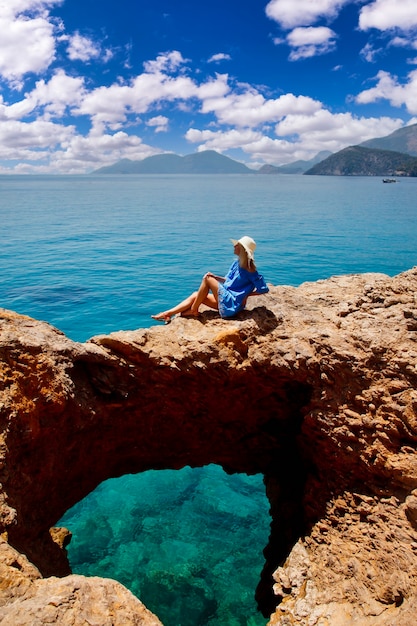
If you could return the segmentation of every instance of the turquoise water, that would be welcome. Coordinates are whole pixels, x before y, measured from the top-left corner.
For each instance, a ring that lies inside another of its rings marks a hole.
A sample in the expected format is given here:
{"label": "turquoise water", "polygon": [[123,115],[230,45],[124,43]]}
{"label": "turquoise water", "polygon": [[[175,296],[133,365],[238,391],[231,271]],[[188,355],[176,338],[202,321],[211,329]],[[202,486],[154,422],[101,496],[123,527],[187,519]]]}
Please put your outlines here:
{"label": "turquoise water", "polygon": [[257,612],[254,593],[264,561],[262,551],[267,542],[269,531],[268,507],[260,478],[241,475],[228,476],[217,465],[193,469],[188,467],[178,471],[150,471],[139,476],[127,476],[107,481],[69,512],[60,522],[75,533],[69,551],[72,568],[78,573],[116,578],[138,596],[166,625],[179,626],[262,625],[267,621]]}
{"label": "turquoise water", "polygon": [[[234,257],[229,239],[248,234],[258,240],[257,265],[269,283],[294,285],[338,274],[375,271],[393,275],[417,264],[417,179],[405,179],[394,185],[383,185],[380,178],[253,176],[170,176],[0,177],[0,219],[2,238],[0,253],[0,306],[51,322],[73,339],[82,341],[96,334],[151,325],[150,315],[174,303],[196,288],[204,271],[224,274]],[[153,472],[106,481],[60,520],[75,534],[68,553],[74,572],[115,577],[137,594],[169,626],[257,626],[267,623],[257,611],[254,593],[263,564],[262,550],[268,541],[269,525],[268,508],[261,476],[226,476],[220,468],[213,467]]]}
{"label": "turquoise water", "polygon": [[246,176],[54,177],[0,177],[0,213],[2,234],[0,292],[2,305],[50,322],[74,339],[84,340],[95,334],[150,325],[150,315],[189,293],[196,285],[207,268],[216,273],[225,273],[233,258],[229,238],[249,234],[259,241],[257,263],[268,281],[277,284],[295,284],[342,273],[378,271],[394,274],[416,264],[417,236],[417,179],[406,179],[395,185],[383,185],[378,178],[341,178],[294,176]]}

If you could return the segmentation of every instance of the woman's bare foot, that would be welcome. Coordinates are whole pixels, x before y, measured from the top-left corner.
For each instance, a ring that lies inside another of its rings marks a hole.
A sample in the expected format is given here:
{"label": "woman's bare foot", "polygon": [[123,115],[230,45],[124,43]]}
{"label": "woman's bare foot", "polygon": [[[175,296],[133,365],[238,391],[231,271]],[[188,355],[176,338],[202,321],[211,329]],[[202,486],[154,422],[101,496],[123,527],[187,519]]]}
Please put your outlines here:
{"label": "woman's bare foot", "polygon": [[166,324],[170,323],[171,319],[171,315],[170,314],[165,312],[162,312],[156,315],[153,315],[150,317],[158,321],[164,321],[165,325]]}
{"label": "woman's bare foot", "polygon": [[183,317],[199,317],[200,313],[198,312],[194,312],[191,308],[181,312],[180,316]]}

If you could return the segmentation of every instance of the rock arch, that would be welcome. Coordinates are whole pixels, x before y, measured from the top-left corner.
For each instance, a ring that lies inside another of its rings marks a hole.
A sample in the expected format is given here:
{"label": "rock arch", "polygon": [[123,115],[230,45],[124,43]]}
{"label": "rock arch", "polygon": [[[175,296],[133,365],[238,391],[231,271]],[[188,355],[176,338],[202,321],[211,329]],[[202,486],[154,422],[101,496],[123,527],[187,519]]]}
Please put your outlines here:
{"label": "rock arch", "polygon": [[[216,463],[229,472],[264,473],[273,518],[270,545],[266,548],[267,565],[257,596],[266,613],[274,613],[270,623],[303,623],[303,610],[330,620],[360,618],[363,624],[383,624],[395,614],[398,625],[415,606],[417,520],[417,398],[417,307],[416,303],[417,269],[398,276],[364,275],[334,278],[293,288],[280,286],[256,301],[259,305],[227,323],[208,311],[198,320],[177,318],[168,326],[100,336],[80,345],[47,324],[2,310],[0,343],[3,392],[0,409],[1,429],[1,527],[11,545],[29,558],[45,576],[69,574],[65,554],[48,532],[66,510],[107,478],[152,469],[190,467]],[[272,592],[272,573],[275,580],[275,596]]]}

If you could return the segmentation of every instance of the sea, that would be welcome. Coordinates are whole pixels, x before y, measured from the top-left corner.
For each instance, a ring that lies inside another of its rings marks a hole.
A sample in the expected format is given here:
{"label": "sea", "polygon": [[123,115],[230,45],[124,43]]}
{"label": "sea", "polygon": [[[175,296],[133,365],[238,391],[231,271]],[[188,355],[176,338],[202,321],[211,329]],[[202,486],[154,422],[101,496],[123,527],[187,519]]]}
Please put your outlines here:
{"label": "sea", "polygon": [[[77,176],[0,176],[0,306],[51,323],[75,341],[84,341],[95,335],[156,325],[150,316],[173,305],[197,288],[206,270],[223,276],[234,259],[231,241],[247,234],[257,241],[256,263],[268,283],[294,285],[342,274],[381,272],[391,276],[417,265],[417,178],[398,179],[396,184],[384,184],[380,178],[284,175],[91,175]],[[110,577],[121,582],[157,614],[165,626],[263,626],[268,621],[258,610],[254,595],[264,563],[263,550],[268,541],[270,517],[262,476],[226,475],[220,467],[211,465],[201,468],[155,471],[109,479],[55,522],[73,533],[68,553],[73,573]]]}

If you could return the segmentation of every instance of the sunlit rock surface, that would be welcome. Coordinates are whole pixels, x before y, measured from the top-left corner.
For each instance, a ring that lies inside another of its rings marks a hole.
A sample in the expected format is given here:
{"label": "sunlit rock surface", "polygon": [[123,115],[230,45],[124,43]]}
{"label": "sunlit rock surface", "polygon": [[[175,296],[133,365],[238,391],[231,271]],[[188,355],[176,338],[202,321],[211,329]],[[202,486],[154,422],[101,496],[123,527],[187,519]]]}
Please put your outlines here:
{"label": "sunlit rock surface", "polygon": [[123,604],[123,624],[158,624],[156,618],[116,582],[70,575],[62,534],[49,532],[66,510],[109,477],[155,469],[219,464],[228,472],[263,473],[272,512],[271,538],[265,550],[267,561],[257,592],[258,603],[273,625],[355,624],[410,626],[417,611],[417,268],[392,278],[378,274],[344,276],[293,287],[273,287],[268,295],[250,299],[251,309],[226,322],[207,311],[198,319],[175,318],[170,325],[100,336],[80,345],[47,324],[7,311],[0,310],[1,437],[0,442],[0,526],[4,539],[1,545],[0,624],[35,624],[32,611],[52,611],[47,597],[55,597],[57,623],[80,624],[74,616],[80,608],[98,606],[109,615]]}
{"label": "sunlit rock surface", "polygon": [[0,622],[2,626],[43,626],[47,624],[56,624],[60,626],[74,626],[98,624],[102,626],[161,626],[161,622],[132,594],[124,587],[114,580],[74,575],[70,575],[63,578],[42,578],[38,570],[8,544],[4,540],[0,540]]}

